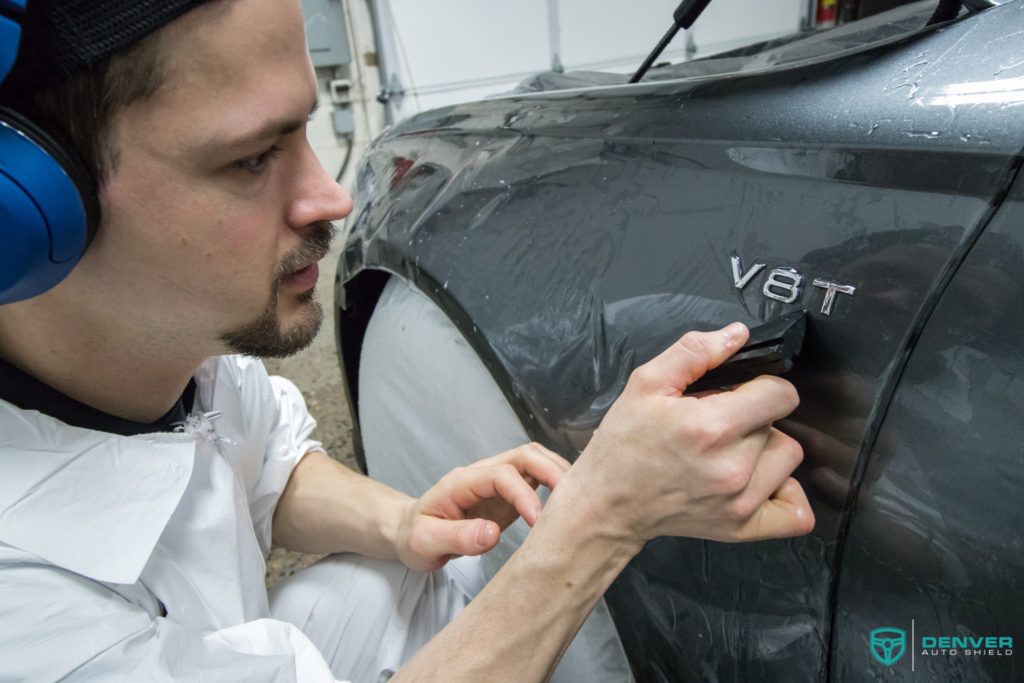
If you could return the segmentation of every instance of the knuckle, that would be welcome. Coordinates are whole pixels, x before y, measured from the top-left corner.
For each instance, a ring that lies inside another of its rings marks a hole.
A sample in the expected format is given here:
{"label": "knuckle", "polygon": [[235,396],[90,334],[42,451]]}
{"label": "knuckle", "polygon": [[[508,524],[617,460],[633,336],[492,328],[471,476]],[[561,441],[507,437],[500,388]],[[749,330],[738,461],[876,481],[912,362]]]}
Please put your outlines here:
{"label": "knuckle", "polygon": [[706,342],[705,334],[701,332],[691,331],[682,336],[677,342],[686,349],[695,353],[705,353],[708,349],[708,345]]}
{"label": "knuckle", "polygon": [[780,404],[786,407],[787,414],[792,412],[799,406],[800,400],[799,395],[794,385],[789,381],[777,376],[769,375],[762,375],[757,380],[768,383],[771,387],[774,400]]}
{"label": "knuckle", "polygon": [[676,343],[689,353],[701,357],[706,357],[711,355],[711,349],[707,341],[706,334],[699,332],[693,331],[687,333],[680,338]]}
{"label": "knuckle", "polygon": [[801,464],[804,459],[804,452],[802,446],[796,440],[789,437],[787,444],[787,453],[790,457],[795,467]]}
{"label": "knuckle", "polygon": [[776,428],[771,429],[775,432],[779,442],[777,448],[781,455],[791,462],[794,469],[804,461],[804,451],[802,446],[796,439]]}
{"label": "knuckle", "polygon": [[739,496],[729,505],[729,511],[735,520],[740,521],[744,521],[750,519],[760,506],[760,502],[749,496]]}
{"label": "knuckle", "polygon": [[785,400],[789,408],[789,412],[791,412],[799,406],[800,402],[799,394],[793,384],[786,380],[781,380],[781,389]]}
{"label": "knuckle", "polygon": [[548,456],[553,454],[539,442],[532,441],[528,445],[531,455],[536,458],[547,459]]}
{"label": "knuckle", "polygon": [[443,490],[448,490],[458,485],[458,483],[461,479],[465,470],[463,467],[457,467],[450,470],[439,479],[435,486]]}
{"label": "knuckle", "polygon": [[697,447],[703,450],[711,450],[727,439],[728,431],[723,423],[717,420],[711,419],[698,420],[692,429],[691,440]]}
{"label": "knuckle", "polygon": [[538,446],[541,451],[547,458],[557,460],[561,459],[562,456],[560,454],[545,446],[538,443]]}
{"label": "knuckle", "polygon": [[638,367],[631,372],[627,384],[640,388],[648,386],[654,383],[655,375],[654,370],[647,364]]}
{"label": "knuckle", "polygon": [[519,471],[515,466],[507,463],[497,466],[495,472],[496,477],[506,480],[513,481],[521,478]]}
{"label": "knuckle", "polygon": [[411,534],[408,541],[408,546],[411,551],[419,555],[426,553],[430,546],[438,536],[434,528],[427,526],[421,526],[416,529],[416,533]]}
{"label": "knuckle", "polygon": [[740,463],[733,461],[723,465],[716,474],[712,484],[715,493],[722,495],[733,495],[742,491],[746,486],[749,481],[750,473],[749,469]]}

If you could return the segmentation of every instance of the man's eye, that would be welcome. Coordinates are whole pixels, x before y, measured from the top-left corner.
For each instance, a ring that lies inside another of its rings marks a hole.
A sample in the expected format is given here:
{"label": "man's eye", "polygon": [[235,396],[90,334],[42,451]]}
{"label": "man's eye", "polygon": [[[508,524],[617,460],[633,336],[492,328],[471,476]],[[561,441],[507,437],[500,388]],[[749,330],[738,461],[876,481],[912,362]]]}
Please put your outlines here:
{"label": "man's eye", "polygon": [[238,161],[233,164],[237,169],[256,175],[265,171],[269,163],[273,158],[277,157],[281,150],[279,146],[275,145],[265,151]]}

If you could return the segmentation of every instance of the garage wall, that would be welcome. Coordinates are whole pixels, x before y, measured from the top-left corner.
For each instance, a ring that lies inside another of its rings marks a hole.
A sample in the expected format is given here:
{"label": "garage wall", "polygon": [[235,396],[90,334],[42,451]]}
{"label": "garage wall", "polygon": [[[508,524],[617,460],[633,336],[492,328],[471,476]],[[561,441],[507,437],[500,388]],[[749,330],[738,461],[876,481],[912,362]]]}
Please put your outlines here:
{"label": "garage wall", "polygon": [[[397,121],[417,112],[507,91],[529,76],[544,70],[600,70],[627,73],[635,70],[672,23],[671,16],[679,0],[646,0],[640,3],[617,0],[517,0],[511,3],[491,0],[372,0],[378,24],[381,57],[386,76],[381,75],[392,95],[388,103],[390,120]],[[806,0],[714,0],[691,30],[679,33],[660,59],[675,61],[704,56],[760,40],[796,32],[801,26],[810,5]]]}
{"label": "garage wall", "polygon": [[[370,142],[378,135],[385,125],[384,107],[376,100],[380,85],[376,59],[377,49],[375,41],[370,0],[303,0],[303,8],[306,15],[307,39],[314,49],[320,42],[344,47],[345,55],[335,64],[317,66],[316,73],[320,106],[307,128],[308,139],[319,159],[330,174],[337,176],[346,171],[340,179],[344,186],[351,188],[358,160]],[[321,26],[324,20],[320,13],[337,7],[345,19],[341,25]],[[339,122],[336,116],[340,111],[344,115]],[[333,35],[338,30],[344,31],[343,35]]]}

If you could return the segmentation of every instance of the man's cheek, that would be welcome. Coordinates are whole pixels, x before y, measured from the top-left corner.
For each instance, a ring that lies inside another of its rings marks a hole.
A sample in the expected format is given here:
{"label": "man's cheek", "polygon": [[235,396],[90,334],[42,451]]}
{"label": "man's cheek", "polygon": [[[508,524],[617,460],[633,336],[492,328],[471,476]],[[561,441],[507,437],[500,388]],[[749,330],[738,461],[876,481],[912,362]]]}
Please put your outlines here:
{"label": "man's cheek", "polygon": [[270,227],[253,221],[240,225],[236,223],[220,233],[220,246],[237,260],[250,263],[253,268],[266,268],[269,264],[271,268],[280,261],[279,244],[276,232]]}

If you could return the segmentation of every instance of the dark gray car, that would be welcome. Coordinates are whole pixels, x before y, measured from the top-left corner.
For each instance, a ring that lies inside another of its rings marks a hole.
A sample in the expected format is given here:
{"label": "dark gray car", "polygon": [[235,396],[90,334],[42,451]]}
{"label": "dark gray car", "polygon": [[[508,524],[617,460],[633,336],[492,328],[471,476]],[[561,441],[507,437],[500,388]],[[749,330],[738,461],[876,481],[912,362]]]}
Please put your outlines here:
{"label": "dark gray car", "polygon": [[635,677],[641,681],[1024,680],[1024,663],[1012,648],[1024,622],[1024,358],[1024,181],[1018,177],[1024,148],[1024,0],[1016,0],[926,29],[932,3],[920,3],[834,30],[653,71],[635,86],[614,75],[543,75],[513,95],[424,113],[388,131],[373,145],[361,168],[355,202],[359,210],[339,268],[340,350],[351,394],[355,394],[362,339],[371,312],[388,276],[408,279],[447,313],[487,368],[530,437],[572,458],[579,453],[631,371],[689,329],[710,329],[738,319],[753,327],[800,310],[809,312],[803,350],[788,377],[800,391],[802,406],[779,427],[802,442],[807,458],[797,473],[815,508],[817,528],[806,538],[741,545],[669,538],[652,541],[613,585],[606,598]]}

